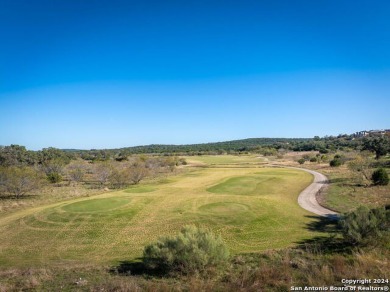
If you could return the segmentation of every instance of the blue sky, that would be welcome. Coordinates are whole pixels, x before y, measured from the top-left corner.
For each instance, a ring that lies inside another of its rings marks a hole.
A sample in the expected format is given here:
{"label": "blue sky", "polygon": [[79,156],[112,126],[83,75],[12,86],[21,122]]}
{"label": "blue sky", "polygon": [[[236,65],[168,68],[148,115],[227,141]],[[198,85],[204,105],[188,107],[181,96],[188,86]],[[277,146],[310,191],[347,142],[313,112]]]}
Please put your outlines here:
{"label": "blue sky", "polygon": [[0,145],[21,144],[30,149],[39,149],[51,146],[61,148],[113,148],[156,143],[181,144],[219,141],[252,137],[309,137],[350,133],[365,129],[390,128],[390,1],[211,1],[152,1],[0,0]]}

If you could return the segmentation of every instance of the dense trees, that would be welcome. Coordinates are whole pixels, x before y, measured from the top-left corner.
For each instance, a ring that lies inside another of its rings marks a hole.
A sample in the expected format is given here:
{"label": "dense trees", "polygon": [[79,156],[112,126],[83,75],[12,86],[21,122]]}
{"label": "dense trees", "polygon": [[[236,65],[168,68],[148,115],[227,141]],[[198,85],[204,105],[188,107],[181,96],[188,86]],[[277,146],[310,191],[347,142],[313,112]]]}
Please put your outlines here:
{"label": "dense trees", "polygon": [[38,161],[39,164],[44,164],[50,161],[59,161],[64,165],[68,164],[71,160],[75,158],[73,154],[69,152],[66,152],[57,148],[49,147],[37,152],[39,160]]}
{"label": "dense trees", "polygon": [[40,151],[34,151],[26,150],[25,146],[15,145],[9,145],[11,146],[0,147],[0,166],[15,166],[40,165],[53,160],[61,160],[65,164],[69,164],[70,160],[76,158],[72,153],[51,147],[50,148],[46,148]]}
{"label": "dense trees", "polygon": [[[312,139],[307,139],[273,138],[253,138],[249,139],[237,140],[222,142],[185,145],[152,145],[131,147],[118,149],[104,150],[86,150],[74,151],[73,153],[80,155],[84,159],[94,161],[108,160],[111,157],[118,161],[126,160],[130,156],[134,154],[160,154],[176,156],[177,155],[199,155],[206,154],[217,155],[229,153],[237,153],[254,152],[266,155],[275,155],[278,149],[291,149],[297,144],[303,143],[303,144],[307,143]],[[312,147],[308,147],[310,151]]]}
{"label": "dense trees", "polygon": [[[24,146],[14,145],[0,147],[0,167],[13,168],[22,169],[26,167],[33,167],[32,171],[44,173],[49,182],[58,183],[63,180],[75,183],[86,182],[94,184],[98,183],[101,187],[106,186],[118,188],[131,184],[136,184],[146,177],[157,175],[161,172],[174,170],[178,166],[186,163],[179,155],[228,154],[255,153],[282,157],[288,150],[309,151],[313,150],[330,154],[313,156],[305,155],[298,162],[302,164],[308,161],[313,163],[327,160],[340,150],[361,150],[361,156],[348,163],[349,169],[353,171],[360,180],[370,181],[373,165],[366,153],[375,153],[376,159],[380,158],[390,152],[389,136],[371,136],[363,138],[356,138],[350,135],[340,135],[336,137],[317,137],[310,139],[256,138],[213,143],[186,145],[154,145],[131,147],[119,149],[91,150],[62,150],[51,147],[36,151],[29,151]],[[347,160],[337,154],[330,162],[331,166],[338,166]],[[388,167],[379,159],[375,167]],[[4,191],[4,175],[1,176],[0,183]]]}
{"label": "dense trees", "polygon": [[[103,186],[104,185],[109,184],[116,188],[120,188],[132,184],[137,184],[148,175],[149,169],[145,167],[145,162],[141,161],[140,159],[136,159],[133,163],[129,164],[117,164],[106,162],[101,163],[96,167],[95,172],[95,177],[99,183]],[[154,163],[153,166],[157,166]]]}
{"label": "dense trees", "polygon": [[0,166],[17,166],[34,165],[38,160],[38,155],[36,152],[32,151],[28,151],[24,146],[15,145],[11,145],[9,146],[1,147],[0,150]]}
{"label": "dense trees", "polygon": [[322,154],[352,149],[357,150],[368,150],[374,152],[377,159],[390,152],[390,144],[388,136],[373,136],[362,138],[356,138],[351,135],[340,135],[338,136],[326,136],[322,138],[317,136],[313,139],[305,138],[254,138],[213,143],[196,144],[186,145],[153,145],[130,147],[118,149],[86,150],[62,150],[50,147],[39,151],[27,151],[24,146],[15,145],[0,147],[0,165],[6,166],[13,165],[27,165],[42,164],[48,160],[63,160],[64,164],[68,164],[70,160],[78,158],[88,161],[94,162],[113,161],[124,162],[129,160],[132,154],[151,154],[171,156],[186,155],[201,155],[205,154],[218,155],[223,154],[258,153],[264,155],[277,155],[281,151],[318,151]]}
{"label": "dense trees", "polygon": [[186,145],[152,145],[140,146],[117,149],[75,151],[73,153],[79,155],[84,159],[95,161],[114,159],[118,161],[122,161],[127,159],[134,154],[160,154],[176,156],[177,155],[200,155],[207,154],[214,155],[248,153],[246,152],[258,153],[264,155],[276,155],[280,149],[296,151],[318,151],[323,154],[351,149],[357,150],[361,149],[365,139],[371,139],[376,137],[360,138],[356,138],[351,135],[341,135],[337,136],[326,136],[322,138],[317,136],[313,139],[307,138],[254,138],[222,142]]}
{"label": "dense trees", "polygon": [[146,177],[150,175],[157,175],[161,172],[173,171],[177,165],[184,164],[186,161],[175,156],[137,156],[131,157],[126,151],[122,151],[116,155],[108,150],[93,150],[89,153],[88,160],[83,160],[76,151],[68,152],[54,148],[46,148],[40,151],[28,151],[24,146],[14,145],[0,147],[0,189],[1,195],[12,195],[18,198],[40,186],[38,178],[46,177],[47,182],[59,184],[64,180],[74,184],[84,182],[86,182],[92,185],[98,183],[100,187],[106,186],[117,188],[121,188],[131,184],[137,184]]}

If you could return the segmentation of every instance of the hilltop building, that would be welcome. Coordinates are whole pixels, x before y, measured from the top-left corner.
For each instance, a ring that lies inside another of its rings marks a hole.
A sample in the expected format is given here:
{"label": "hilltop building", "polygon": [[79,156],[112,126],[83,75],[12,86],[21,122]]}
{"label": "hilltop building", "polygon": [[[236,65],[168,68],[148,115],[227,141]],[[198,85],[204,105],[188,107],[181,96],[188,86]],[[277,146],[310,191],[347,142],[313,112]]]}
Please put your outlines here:
{"label": "hilltop building", "polygon": [[377,136],[381,135],[382,136],[386,134],[390,134],[390,129],[383,129],[381,130],[371,130],[365,131],[367,130],[357,132],[353,134],[353,137],[357,137],[355,138],[362,137],[373,136]]}

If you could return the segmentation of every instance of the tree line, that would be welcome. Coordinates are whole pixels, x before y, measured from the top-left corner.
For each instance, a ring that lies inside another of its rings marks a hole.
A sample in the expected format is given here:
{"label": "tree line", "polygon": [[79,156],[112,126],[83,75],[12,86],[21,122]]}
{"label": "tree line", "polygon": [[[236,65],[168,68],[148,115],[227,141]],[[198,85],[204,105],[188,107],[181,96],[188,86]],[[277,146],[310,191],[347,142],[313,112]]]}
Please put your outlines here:
{"label": "tree line", "polygon": [[254,138],[222,142],[184,145],[151,145],[131,147],[116,149],[94,150],[70,150],[66,152],[78,155],[84,159],[89,160],[101,160],[110,159],[122,160],[129,156],[136,154],[178,155],[213,155],[230,154],[257,153],[267,155],[275,155],[280,151],[318,151],[321,153],[326,153],[347,150],[367,150],[374,151],[378,157],[384,155],[389,152],[389,135],[381,136],[373,136],[361,138],[356,138],[352,135],[341,135],[337,136],[326,136],[321,138],[317,136],[313,138]]}
{"label": "tree line", "polygon": [[122,188],[131,185],[137,184],[146,177],[156,176],[162,173],[171,172],[178,166],[186,163],[184,159],[173,156],[161,157],[147,156],[138,156],[126,158],[126,160],[119,161],[115,160],[90,161],[84,160],[76,155],[70,155],[65,151],[53,148],[45,149],[39,152],[29,151],[22,146],[12,145],[0,148],[0,198],[14,198],[18,199],[31,192],[48,184],[53,184],[57,186],[82,184],[98,188]]}
{"label": "tree line", "polygon": [[[172,170],[178,165],[187,163],[178,155],[228,154],[256,153],[266,155],[278,155],[287,151],[319,151],[318,157],[312,157],[308,159],[315,161],[328,159],[322,154],[344,150],[358,150],[364,152],[374,153],[377,160],[390,152],[390,139],[389,135],[355,138],[350,135],[340,135],[336,137],[315,137],[311,139],[263,138],[257,138],[214,143],[186,145],[155,145],[132,147],[118,149],[92,150],[63,150],[51,147],[36,151],[27,150],[24,146],[14,145],[0,147],[0,191],[2,195],[12,195],[18,198],[30,191],[40,187],[43,181],[55,184],[65,180],[71,183],[87,182],[112,187],[123,187],[130,184],[137,184],[145,177],[161,170]],[[357,171],[358,175],[366,176],[366,169],[373,163],[368,163],[367,155],[363,155],[361,159],[350,163],[350,168]],[[343,157],[335,156],[331,162],[331,166],[337,166],[344,163]],[[304,163],[304,159],[300,162]]]}
{"label": "tree line", "polygon": [[27,150],[24,146],[16,145],[5,146],[0,146],[0,166],[44,165],[51,161],[61,161],[66,164],[75,159],[81,159],[92,162],[101,161],[126,161],[133,155],[142,154],[172,156],[187,155],[200,155],[209,154],[213,155],[230,154],[255,153],[266,155],[276,155],[281,152],[286,151],[318,151],[322,154],[346,150],[358,150],[362,151],[367,150],[375,153],[376,160],[390,152],[390,135],[356,138],[352,135],[340,135],[338,136],[326,136],[322,138],[316,136],[313,138],[254,138],[213,143],[182,145],[152,145],[131,147],[116,149],[105,149],[77,150],[75,149],[63,150],[51,147],[36,151]]}

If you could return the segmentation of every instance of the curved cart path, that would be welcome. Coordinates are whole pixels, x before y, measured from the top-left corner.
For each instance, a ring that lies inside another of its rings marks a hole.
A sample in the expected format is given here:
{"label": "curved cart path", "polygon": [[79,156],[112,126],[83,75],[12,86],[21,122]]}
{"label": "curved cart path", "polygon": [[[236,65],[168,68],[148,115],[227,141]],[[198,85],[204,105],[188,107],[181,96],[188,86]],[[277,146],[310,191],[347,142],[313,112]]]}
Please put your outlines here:
{"label": "curved cart path", "polygon": [[[321,206],[317,200],[317,195],[320,190],[325,187],[328,182],[328,178],[324,175],[316,171],[308,169],[295,167],[285,166],[280,165],[276,164],[271,164],[271,166],[276,167],[281,167],[295,169],[304,171],[314,175],[314,180],[308,187],[302,191],[298,197],[298,204],[304,209],[317,215],[327,217],[331,219],[338,219],[340,215],[336,212]],[[265,157],[266,161],[269,160]],[[265,158],[261,156],[260,158]]]}
{"label": "curved cart path", "polygon": [[312,174],[314,177],[314,181],[305,189],[301,192],[298,198],[298,204],[303,208],[308,211],[318,215],[336,219],[338,217],[338,213],[323,207],[318,202],[316,196],[320,189],[324,187],[329,182],[326,176],[318,172],[312,170],[301,168],[289,167],[287,168],[291,168],[305,171]]}

